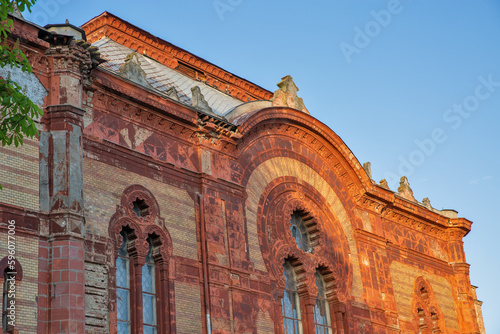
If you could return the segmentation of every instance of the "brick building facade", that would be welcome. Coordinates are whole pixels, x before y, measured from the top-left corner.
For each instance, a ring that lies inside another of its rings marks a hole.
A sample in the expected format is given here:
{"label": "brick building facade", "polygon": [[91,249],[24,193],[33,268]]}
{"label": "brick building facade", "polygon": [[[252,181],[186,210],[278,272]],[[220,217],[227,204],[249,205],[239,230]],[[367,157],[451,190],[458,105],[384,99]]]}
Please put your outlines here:
{"label": "brick building facade", "polygon": [[[18,17],[10,41],[18,39],[34,70],[32,75],[11,71],[33,100],[44,106],[44,115],[39,123],[40,135],[20,148],[0,147],[1,180],[0,215],[0,271],[9,273],[7,262],[9,226],[15,226],[16,250],[16,327],[4,325],[6,330],[22,333],[301,333],[484,333],[480,305],[470,281],[462,241],[472,224],[451,210],[435,210],[426,199],[422,204],[414,199],[406,177],[396,192],[372,180],[368,163],[362,166],[341,139],[333,131],[309,114],[290,76],[284,77],[273,93],[169,43],[105,11],[85,24],[82,29],[67,24],[39,27]],[[10,300],[3,295],[3,311]]]}

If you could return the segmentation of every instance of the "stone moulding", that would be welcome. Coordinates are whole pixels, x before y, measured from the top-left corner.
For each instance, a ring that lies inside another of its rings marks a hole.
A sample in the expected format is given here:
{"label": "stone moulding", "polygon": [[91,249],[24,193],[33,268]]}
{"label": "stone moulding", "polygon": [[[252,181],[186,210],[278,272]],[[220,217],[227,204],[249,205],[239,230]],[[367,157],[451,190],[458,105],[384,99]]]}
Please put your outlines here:
{"label": "stone moulding", "polygon": [[[120,114],[126,114],[128,119],[135,119],[148,125],[155,130],[162,130],[166,133],[173,134],[190,142],[194,138],[207,139],[210,144],[220,144],[224,147],[232,146],[234,151],[237,141],[241,136],[238,128],[216,115],[210,115],[186,106],[166,99],[148,91],[127,89],[127,87],[118,83],[115,78],[122,82],[121,78],[106,71],[96,71],[97,79],[93,84],[97,92],[93,96],[94,105]],[[121,98],[124,94],[129,96],[130,100]],[[101,87],[106,89],[98,89]]]}

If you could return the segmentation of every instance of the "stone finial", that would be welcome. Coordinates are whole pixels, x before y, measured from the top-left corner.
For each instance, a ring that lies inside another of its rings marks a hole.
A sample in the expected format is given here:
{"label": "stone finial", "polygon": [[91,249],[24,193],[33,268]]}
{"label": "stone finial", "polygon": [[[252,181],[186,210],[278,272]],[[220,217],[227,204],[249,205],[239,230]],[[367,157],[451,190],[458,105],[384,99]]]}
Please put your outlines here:
{"label": "stone finial", "polygon": [[309,113],[304,104],[302,98],[298,97],[297,94],[298,88],[293,81],[292,76],[288,75],[283,77],[281,82],[276,85],[280,88],[275,91],[274,95],[271,99],[273,106],[284,106],[299,110],[309,114]]}
{"label": "stone finial", "polygon": [[390,189],[386,180],[387,179],[383,179],[380,181],[380,185],[383,189],[384,188],[388,190],[390,190]]}
{"label": "stone finial", "polygon": [[179,102],[180,100],[178,94],[178,93],[175,87],[171,87],[166,91],[166,95],[170,98],[174,100]]}
{"label": "stone finial", "polygon": [[152,88],[146,80],[146,74],[142,68],[141,69],[141,64],[139,60],[139,55],[135,51],[130,53],[130,54],[126,56],[124,64],[120,67],[119,71],[119,75],[127,79],[135,82],[145,87]]}
{"label": "stone finial", "polygon": [[402,197],[408,200],[414,201],[416,202],[415,198],[413,196],[413,192],[411,188],[408,180],[406,176],[402,176],[400,180],[400,185],[398,188],[398,194]]}
{"label": "stone finial", "polygon": [[24,19],[24,18],[21,12],[18,7],[16,2],[13,2],[12,4],[13,8],[12,12],[10,12],[14,17]]}
{"label": "stone finial", "polygon": [[422,202],[423,205],[430,210],[432,210],[433,209],[430,202],[429,197],[428,199],[427,197],[423,199]]}
{"label": "stone finial", "polygon": [[214,114],[211,107],[208,104],[203,95],[199,86],[195,86],[191,88],[192,94],[192,105],[194,108],[206,113],[213,114]]}
{"label": "stone finial", "polygon": [[366,162],[363,164],[363,168],[370,180],[372,180],[371,165],[371,163],[370,162]]}

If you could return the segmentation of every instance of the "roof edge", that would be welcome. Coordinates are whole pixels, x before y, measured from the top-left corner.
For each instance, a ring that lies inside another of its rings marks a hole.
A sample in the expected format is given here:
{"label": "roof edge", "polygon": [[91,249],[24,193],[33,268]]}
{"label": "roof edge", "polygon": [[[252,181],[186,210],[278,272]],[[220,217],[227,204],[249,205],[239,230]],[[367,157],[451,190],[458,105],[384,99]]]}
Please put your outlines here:
{"label": "roof edge", "polygon": [[205,78],[196,78],[200,81],[221,91],[225,92],[231,96],[244,102],[258,100],[268,100],[273,97],[273,93],[247,80],[227,71],[216,65],[183,49],[172,44],[126,21],[111,13],[105,11],[82,25],[89,42],[93,43],[105,37],[107,37],[125,46],[135,50],[173,69],[178,69],[179,64],[186,65],[204,74]]}

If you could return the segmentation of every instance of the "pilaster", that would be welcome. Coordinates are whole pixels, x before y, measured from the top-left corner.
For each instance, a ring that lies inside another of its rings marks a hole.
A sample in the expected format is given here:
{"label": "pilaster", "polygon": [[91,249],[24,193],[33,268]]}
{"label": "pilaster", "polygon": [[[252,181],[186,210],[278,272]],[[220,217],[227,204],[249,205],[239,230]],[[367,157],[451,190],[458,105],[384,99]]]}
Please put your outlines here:
{"label": "pilaster", "polygon": [[83,212],[83,151],[82,138],[83,118],[82,99],[83,83],[92,66],[90,53],[80,44],[85,41],[75,42],[72,37],[54,34],[50,40],[52,46],[45,52],[50,65],[50,89],[43,118],[44,130],[40,134],[40,208],[48,217],[43,221],[43,231],[48,241],[47,307],[48,329],[51,333],[83,333],[85,329],[85,293],[84,246],[85,220]]}

